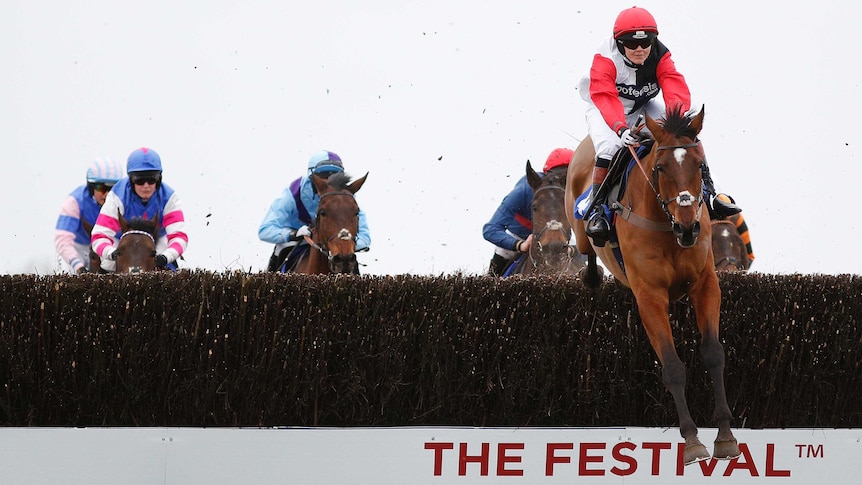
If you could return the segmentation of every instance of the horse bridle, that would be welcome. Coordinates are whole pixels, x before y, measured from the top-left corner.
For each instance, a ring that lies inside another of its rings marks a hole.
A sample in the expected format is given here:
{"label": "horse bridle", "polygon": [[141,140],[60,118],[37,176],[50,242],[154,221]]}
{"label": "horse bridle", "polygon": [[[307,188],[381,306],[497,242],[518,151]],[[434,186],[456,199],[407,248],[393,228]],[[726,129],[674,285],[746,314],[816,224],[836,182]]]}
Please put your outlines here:
{"label": "horse bridle", "polygon": [[[305,241],[313,248],[317,250],[322,254],[326,256],[328,265],[331,271],[333,270],[333,257],[328,248],[329,243],[336,239],[347,240],[353,240],[355,244],[357,235],[353,235],[347,229],[343,228],[330,237],[321,245],[317,243],[308,235],[304,236]],[[341,195],[344,196],[349,196],[355,199],[354,194],[348,191],[338,191],[336,192],[330,192],[320,195],[321,202],[325,197]],[[318,210],[315,216],[314,226],[311,229],[313,233],[316,228],[317,222],[319,219],[320,206],[318,206]]]}
{"label": "horse bridle", "polygon": [[123,232],[120,236],[120,240],[127,235],[134,234],[144,235],[148,237],[155,245],[155,240],[153,235],[145,231],[137,230],[128,230],[130,231]]}
{"label": "horse bridle", "polygon": [[[155,257],[157,253],[155,249],[155,244],[156,244],[154,236],[150,233],[145,231],[139,230],[129,230],[121,233],[119,240],[122,240],[125,236],[130,235],[143,235],[148,237],[152,241],[154,248],[151,255],[153,257]],[[142,268],[138,267],[130,267],[129,270],[132,273],[140,273]]]}
{"label": "horse bridle", "polygon": [[[657,201],[672,225],[676,224],[675,218],[668,208],[670,204],[674,202],[683,207],[692,205],[695,200],[689,191],[684,191],[674,197],[664,200],[661,195],[658,189],[658,164],[654,165],[651,172],[651,177],[647,176],[646,172],[640,160],[637,156],[633,147],[629,147],[633,157],[656,196]],[[662,150],[681,149],[686,149],[697,147],[698,143],[696,141],[691,143],[674,145],[665,145],[653,148],[657,152]],[[702,189],[700,194],[696,200],[697,204],[697,209],[696,220],[699,220],[702,213],[704,198]]]}

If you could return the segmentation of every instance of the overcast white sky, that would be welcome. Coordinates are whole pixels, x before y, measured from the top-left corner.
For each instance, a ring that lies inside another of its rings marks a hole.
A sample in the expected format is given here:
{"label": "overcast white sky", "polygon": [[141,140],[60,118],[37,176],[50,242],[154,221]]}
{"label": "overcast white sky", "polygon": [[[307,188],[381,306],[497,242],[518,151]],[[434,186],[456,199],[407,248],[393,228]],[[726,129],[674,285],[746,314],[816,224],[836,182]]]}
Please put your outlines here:
{"label": "overcast white sky", "polygon": [[[584,107],[575,88],[599,42],[609,34],[616,14],[633,1],[549,1],[395,0],[292,2],[219,0],[43,2],[7,0],[0,7],[0,58],[4,62],[0,93],[0,142],[4,150],[6,228],[0,236],[0,273],[54,273],[53,229],[62,199],[83,180],[90,159],[107,155],[123,161],[136,147],[149,146],[162,155],[165,179],[182,197],[190,241],[183,267],[213,270],[264,269],[272,246],[257,240],[257,228],[271,201],[303,171],[310,153],[323,148],[339,153],[351,175],[371,174],[357,197],[372,231],[372,250],[359,256],[365,274],[469,274],[485,272],[493,247],[482,239],[481,228],[524,170],[527,159],[538,169],[552,148],[576,145],[585,134]],[[745,209],[757,258],[753,270],[766,273],[862,273],[862,260],[855,255],[859,228],[860,69],[857,61],[859,4],[854,2],[730,1],[716,2],[655,1],[641,4],[656,16],[661,36],[691,87],[695,104],[707,106],[703,138],[715,180]]]}

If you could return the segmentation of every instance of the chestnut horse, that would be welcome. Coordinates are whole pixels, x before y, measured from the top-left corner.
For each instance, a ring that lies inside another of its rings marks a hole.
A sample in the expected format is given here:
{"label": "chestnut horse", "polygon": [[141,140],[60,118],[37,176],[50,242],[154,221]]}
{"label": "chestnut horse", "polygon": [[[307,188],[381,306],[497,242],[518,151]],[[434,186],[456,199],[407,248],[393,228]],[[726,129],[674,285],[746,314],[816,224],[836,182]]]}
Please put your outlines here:
{"label": "chestnut horse", "polygon": [[159,218],[157,214],[151,219],[133,218],[127,220],[119,213],[119,219],[121,234],[116,251],[117,256],[115,273],[137,273],[155,270],[156,242],[159,226]]}
{"label": "chestnut horse", "polygon": [[709,215],[703,205],[702,174],[703,156],[697,141],[704,117],[703,109],[694,117],[685,116],[679,109],[671,109],[663,122],[647,117],[646,126],[655,141],[653,149],[632,168],[625,191],[616,207],[615,228],[625,270],[618,262],[611,241],[603,247],[594,247],[585,232],[585,221],[574,217],[575,199],[590,187],[595,154],[591,140],[587,137],[577,149],[568,171],[566,202],[568,216],[575,231],[578,249],[589,257],[582,279],[586,285],[596,287],[601,281],[597,273],[596,254],[619,282],[632,290],[645,331],[661,364],[663,382],[672,395],[678,415],[680,432],[685,441],[684,462],[688,464],[707,459],[711,456],[698,437],[698,430],[691,416],[685,396],[686,368],[677,353],[669,319],[669,304],[687,295],[693,306],[701,340],[702,359],[713,384],[715,406],[713,419],[718,428],[712,458],[731,459],[740,455],[739,447],[730,427],[732,415],[727,401],[724,380],[725,353],[719,338],[719,321],[721,294],[713,262]]}
{"label": "chestnut horse", "polygon": [[514,263],[516,265],[511,274],[544,274],[548,275],[575,274],[585,265],[586,257],[577,252],[570,244],[572,228],[565,213],[565,197],[566,167],[555,167],[542,177],[535,171],[528,160],[526,167],[526,175],[528,183],[532,188],[534,193],[531,208],[531,219],[533,227],[533,237],[529,252]]}
{"label": "chestnut horse", "polygon": [[714,220],[711,222],[712,228],[712,246],[714,258],[715,271],[738,272],[743,272],[749,269],[751,262],[749,258],[745,244],[734,223],[729,220]]}
{"label": "chestnut horse", "polygon": [[336,273],[359,274],[355,248],[355,241],[359,224],[359,207],[354,195],[363,186],[368,174],[352,182],[347,174],[340,172],[330,176],[325,184],[316,185],[320,199],[312,228],[312,237],[305,236],[305,240],[310,246],[308,253],[302,256],[291,271],[309,274],[323,274]]}

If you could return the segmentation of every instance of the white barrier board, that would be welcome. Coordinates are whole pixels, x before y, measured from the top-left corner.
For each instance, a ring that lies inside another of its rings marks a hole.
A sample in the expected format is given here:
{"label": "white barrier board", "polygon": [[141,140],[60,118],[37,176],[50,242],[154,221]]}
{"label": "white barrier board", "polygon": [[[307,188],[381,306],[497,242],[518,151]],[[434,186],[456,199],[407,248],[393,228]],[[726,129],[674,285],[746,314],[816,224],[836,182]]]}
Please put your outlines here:
{"label": "white barrier board", "polygon": [[[518,484],[621,484],[625,483],[746,484],[767,483],[782,484],[862,484],[862,429],[734,430],[744,455],[732,461],[711,460],[686,466],[680,463],[681,441],[677,428],[475,428],[399,427],[383,428],[0,428],[0,483],[7,484],[323,484]],[[716,429],[702,428],[699,435],[710,450]]]}

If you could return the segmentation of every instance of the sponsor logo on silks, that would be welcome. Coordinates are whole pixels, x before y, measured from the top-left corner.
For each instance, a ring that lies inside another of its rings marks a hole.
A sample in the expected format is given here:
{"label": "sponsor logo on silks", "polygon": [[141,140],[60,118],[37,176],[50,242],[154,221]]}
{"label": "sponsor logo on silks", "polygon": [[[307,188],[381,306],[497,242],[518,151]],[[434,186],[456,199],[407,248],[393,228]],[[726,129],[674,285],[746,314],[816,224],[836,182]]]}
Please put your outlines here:
{"label": "sponsor logo on silks", "polygon": [[631,38],[637,40],[642,39],[646,39],[648,36],[645,31],[636,31],[635,33],[631,35]]}
{"label": "sponsor logo on silks", "polygon": [[622,97],[635,100],[641,98],[650,98],[658,94],[659,90],[658,84],[654,82],[650,82],[638,90],[635,86],[627,85],[617,85],[618,94]]}

